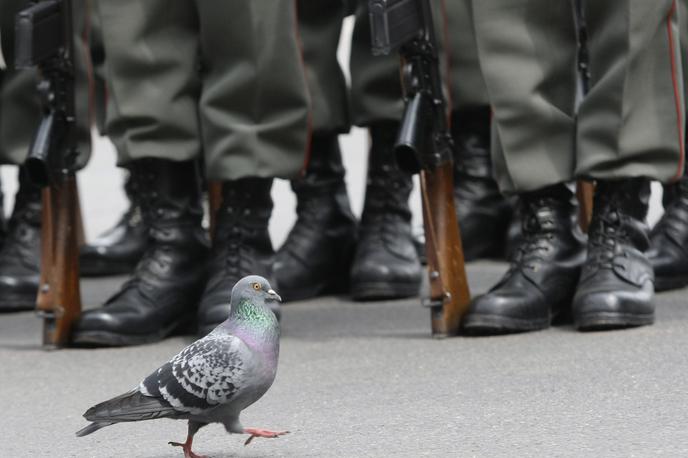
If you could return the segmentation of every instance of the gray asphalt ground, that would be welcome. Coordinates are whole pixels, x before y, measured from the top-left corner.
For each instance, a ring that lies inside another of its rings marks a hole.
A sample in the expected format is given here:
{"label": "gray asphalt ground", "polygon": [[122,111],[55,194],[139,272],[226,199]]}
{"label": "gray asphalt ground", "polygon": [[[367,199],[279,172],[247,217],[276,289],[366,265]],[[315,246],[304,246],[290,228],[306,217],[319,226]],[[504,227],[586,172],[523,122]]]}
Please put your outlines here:
{"label": "gray asphalt ground", "polygon": [[[218,425],[207,427],[196,436],[196,452],[222,457],[496,456],[688,456],[688,352],[688,307],[684,292],[659,295],[656,325],[628,331],[582,334],[564,326],[537,333],[501,337],[434,340],[429,337],[429,313],[414,300],[379,303],[354,303],[341,296],[285,305],[281,357],[277,380],[266,396],[243,414],[244,425],[292,431],[284,438],[258,440],[244,448],[244,436],[229,435]],[[0,315],[0,368],[3,383],[0,392],[0,457],[180,457],[182,452],[167,445],[167,440],[184,441],[186,422],[165,420],[111,426],[82,439],[73,434],[86,423],[80,415],[93,404],[132,388],[138,381],[191,341],[193,337],[175,337],[158,344],[138,348],[44,351],[39,348],[40,321],[30,313]],[[484,290],[501,274],[504,264],[483,262],[468,267],[474,293]],[[91,306],[103,300],[123,279],[83,281],[84,302]]]}

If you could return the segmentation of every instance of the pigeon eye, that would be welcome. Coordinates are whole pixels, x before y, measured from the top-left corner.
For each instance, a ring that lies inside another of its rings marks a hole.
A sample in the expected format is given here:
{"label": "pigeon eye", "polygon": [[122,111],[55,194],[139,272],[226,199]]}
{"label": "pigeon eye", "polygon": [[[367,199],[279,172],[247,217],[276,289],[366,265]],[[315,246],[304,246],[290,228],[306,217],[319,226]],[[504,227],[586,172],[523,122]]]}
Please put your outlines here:
{"label": "pigeon eye", "polygon": [[259,290],[261,289],[261,285],[258,283],[253,283],[252,285],[255,290]]}

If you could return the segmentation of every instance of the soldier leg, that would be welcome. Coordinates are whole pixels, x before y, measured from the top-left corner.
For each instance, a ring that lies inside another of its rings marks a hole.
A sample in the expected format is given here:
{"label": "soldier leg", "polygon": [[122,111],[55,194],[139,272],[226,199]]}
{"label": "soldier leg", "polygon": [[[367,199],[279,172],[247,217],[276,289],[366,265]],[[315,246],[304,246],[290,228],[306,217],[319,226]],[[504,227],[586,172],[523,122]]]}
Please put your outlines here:
{"label": "soldier leg", "polygon": [[78,324],[74,338],[75,343],[97,345],[130,345],[159,340],[180,326],[192,322],[205,279],[207,249],[205,235],[201,227],[200,183],[196,160],[201,148],[197,106],[200,83],[198,76],[198,23],[194,4],[188,1],[149,0],[145,2],[123,1],[98,3],[102,23],[110,99],[107,128],[119,154],[119,164],[127,167],[141,198],[142,215],[148,227],[149,244],[131,277],[116,294],[109,299],[104,308],[86,311]]}
{"label": "soldier leg", "polygon": [[364,206],[359,229],[359,239],[351,271],[351,293],[354,299],[362,300],[398,298],[417,295],[421,280],[421,266],[413,241],[411,227],[411,216],[408,200],[413,185],[411,175],[399,169],[392,151],[403,109],[399,76],[399,58],[394,56],[376,57],[371,55],[370,25],[368,17],[367,2],[361,1],[356,11],[356,21],[353,34],[350,67],[352,79],[351,104],[354,124],[369,128],[371,144],[368,160],[367,183]]}
{"label": "soldier leg", "polygon": [[585,253],[583,241],[574,231],[576,211],[573,194],[564,183],[572,179],[574,168],[573,141],[575,133],[576,41],[572,5],[568,2],[496,0],[473,1],[473,11],[481,66],[494,110],[495,131],[499,134],[493,137],[493,157],[496,177],[502,189],[519,195],[523,235],[519,242],[509,270],[489,292],[474,299],[463,324],[468,333],[491,334],[537,330],[549,326],[552,318],[566,313],[570,306]]}
{"label": "soldier leg", "polygon": [[[35,308],[39,281],[41,214],[41,190],[29,181],[20,164],[24,159],[40,119],[40,110],[35,89],[36,81],[36,72],[7,70],[0,78],[0,160],[6,164],[17,164],[19,184],[11,217],[7,225],[7,233],[0,251],[0,311],[9,311],[30,310]],[[4,236],[5,223],[3,214],[1,221]],[[6,44],[6,39],[4,35],[1,40]]]}
{"label": "soldier leg", "polygon": [[[39,280],[41,195],[39,189],[30,183],[19,166],[19,188],[15,198],[15,203],[8,227],[8,233],[0,251],[0,311],[4,312],[34,309]],[[21,164],[25,158],[36,128],[40,120],[40,110],[38,97],[35,88],[37,82],[36,73],[31,70],[13,70],[14,50],[13,22],[16,12],[29,5],[27,1],[19,0],[1,0],[0,5],[0,28],[2,35],[3,52],[8,68],[0,71],[0,161],[4,164]],[[4,240],[5,222],[4,215],[0,218]]]}
{"label": "soldier leg", "polygon": [[437,21],[439,34],[444,40],[444,55],[447,61],[448,80],[453,108],[451,127],[456,149],[454,158],[455,172],[454,182],[457,216],[460,226],[465,260],[469,261],[480,258],[504,256],[504,244],[512,215],[512,205],[501,193],[494,179],[490,154],[490,132],[491,116],[487,92],[480,68],[470,0],[442,0],[438,10],[437,19],[447,18]]}
{"label": "soldier leg", "polygon": [[197,0],[196,4],[200,19],[203,84],[200,107],[201,123],[208,178],[223,181],[222,204],[218,211],[212,249],[209,277],[199,311],[199,333],[205,334],[227,318],[229,311],[229,291],[238,280],[249,273],[271,277],[273,252],[268,232],[268,222],[272,208],[270,192],[273,177],[292,178],[304,169],[309,138],[310,109],[305,75],[297,36],[295,3],[290,0],[264,0],[248,2],[244,0]]}
{"label": "soldier leg", "polygon": [[[80,272],[82,276],[101,276],[125,274],[130,273],[139,261],[145,250],[148,238],[147,230],[142,220],[139,193],[132,178],[128,175],[123,189],[129,202],[128,208],[114,226],[106,230],[90,243],[80,247]],[[93,69],[94,92],[93,103],[95,110],[95,123],[101,135],[106,135],[105,122],[106,124],[107,96],[105,61],[106,58],[99,15],[96,7],[91,7],[90,12],[90,52]]]}
{"label": "soldier leg", "polygon": [[652,268],[645,254],[649,247],[646,218],[650,193],[650,179],[665,181],[678,178],[683,172],[684,126],[683,90],[678,25],[677,1],[668,0],[647,2],[639,0],[626,0],[614,2],[585,2],[586,13],[590,34],[590,51],[591,85],[589,93],[580,106],[577,145],[576,175],[597,180],[597,189],[589,238],[588,259],[582,273],[573,306],[575,324],[580,330],[614,328],[652,324],[654,316],[654,283]]}
{"label": "soldier leg", "polygon": [[355,244],[356,221],[351,209],[344,179],[345,174],[338,142],[338,134],[349,130],[348,107],[348,94],[343,73],[337,60],[337,50],[344,15],[344,6],[340,0],[299,0],[298,5],[299,25],[309,92],[313,106],[313,134],[308,165],[304,176],[290,181],[297,200],[297,220],[284,243],[277,252],[274,267],[274,276],[276,287],[284,300],[298,300],[334,292],[344,292],[347,286],[350,267]]}

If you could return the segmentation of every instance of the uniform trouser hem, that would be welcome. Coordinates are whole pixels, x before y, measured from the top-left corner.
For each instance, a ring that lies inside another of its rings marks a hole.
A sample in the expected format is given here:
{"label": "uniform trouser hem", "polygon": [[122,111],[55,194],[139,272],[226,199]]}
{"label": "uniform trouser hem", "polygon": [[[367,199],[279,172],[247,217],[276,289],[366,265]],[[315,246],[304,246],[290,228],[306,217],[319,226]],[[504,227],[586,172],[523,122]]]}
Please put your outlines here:
{"label": "uniform trouser hem", "polygon": [[[616,2],[587,2],[591,68],[595,69],[590,80],[590,91],[583,99],[577,111],[575,105],[576,81],[576,44],[572,10],[567,2],[530,1],[523,9],[503,7],[511,0],[483,0],[474,3],[481,61],[494,109],[496,135],[493,139],[493,161],[500,188],[506,192],[522,192],[581,177],[600,179],[617,179],[642,176],[662,181],[674,179],[682,173],[683,143],[683,87],[681,74],[675,1],[620,0]],[[510,27],[511,34],[503,34],[504,27]]]}

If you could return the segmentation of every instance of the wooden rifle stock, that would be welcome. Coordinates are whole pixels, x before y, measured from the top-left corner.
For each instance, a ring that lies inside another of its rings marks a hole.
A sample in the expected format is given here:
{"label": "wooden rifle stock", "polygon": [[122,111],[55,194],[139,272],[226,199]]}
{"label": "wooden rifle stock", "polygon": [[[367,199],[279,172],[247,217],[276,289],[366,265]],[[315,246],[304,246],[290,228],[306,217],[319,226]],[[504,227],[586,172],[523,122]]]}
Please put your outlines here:
{"label": "wooden rifle stock", "polygon": [[595,187],[593,183],[580,180],[576,184],[576,192],[579,205],[579,224],[583,232],[587,233],[592,217]]}
{"label": "wooden rifle stock", "polygon": [[446,337],[458,334],[462,318],[468,310],[470,298],[464,263],[464,258],[454,202],[453,169],[452,163],[448,162],[433,170],[421,170],[421,190],[425,236],[425,243],[430,289],[430,299],[426,300],[431,309],[431,328],[434,337]]}
{"label": "wooden rifle stock", "polygon": [[81,314],[81,301],[79,277],[79,242],[81,221],[77,182],[74,174],[67,174],[59,180],[55,180],[51,185],[43,190],[41,248],[41,264],[40,285],[37,298],[37,310],[43,318],[43,345],[47,347],[62,347],[68,344],[73,325]]}

